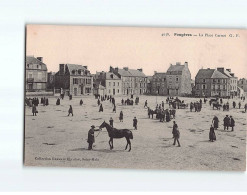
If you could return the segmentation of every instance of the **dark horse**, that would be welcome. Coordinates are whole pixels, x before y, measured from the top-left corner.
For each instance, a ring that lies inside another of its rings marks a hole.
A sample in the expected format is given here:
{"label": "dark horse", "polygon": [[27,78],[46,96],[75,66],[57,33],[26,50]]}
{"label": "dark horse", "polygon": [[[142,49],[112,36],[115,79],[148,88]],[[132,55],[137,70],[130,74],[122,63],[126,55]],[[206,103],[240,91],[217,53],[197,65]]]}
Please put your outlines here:
{"label": "dark horse", "polygon": [[125,151],[127,148],[129,144],[129,151],[131,151],[131,144],[130,139],[133,139],[133,135],[131,131],[127,129],[118,129],[114,128],[108,124],[104,121],[100,126],[99,128],[101,129],[105,127],[107,129],[109,137],[110,137],[109,143],[111,151],[113,148],[113,138],[121,138],[125,137],[127,141],[127,146],[126,144]]}

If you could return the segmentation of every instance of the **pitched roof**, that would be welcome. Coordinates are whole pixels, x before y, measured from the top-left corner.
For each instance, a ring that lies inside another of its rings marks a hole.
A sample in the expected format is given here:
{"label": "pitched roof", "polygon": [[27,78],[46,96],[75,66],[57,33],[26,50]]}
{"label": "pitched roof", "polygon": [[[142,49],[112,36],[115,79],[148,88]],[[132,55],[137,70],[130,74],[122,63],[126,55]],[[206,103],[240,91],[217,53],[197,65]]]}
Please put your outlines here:
{"label": "pitched roof", "polygon": [[138,70],[132,69],[128,69],[129,73],[133,76],[138,77],[146,77],[146,75],[142,72]]}
{"label": "pitched roof", "polygon": [[211,69],[207,68],[209,69],[200,69],[197,74],[196,77],[197,78],[205,79],[208,78],[216,78],[214,79],[223,78],[229,78],[222,73],[215,69]]}
{"label": "pitched roof", "polygon": [[71,72],[73,70],[87,70],[84,66],[75,64],[66,64],[68,68],[69,72]]}
{"label": "pitched roof", "polygon": [[162,78],[166,78],[166,73],[165,73],[159,72],[161,73],[156,73],[152,76],[155,77]]}
{"label": "pitched roof", "polygon": [[[110,72],[106,72],[106,80],[120,80],[120,78],[116,75],[115,74]],[[112,76],[111,77],[111,75],[112,75]]]}
{"label": "pitched roof", "polygon": [[47,70],[47,68],[46,64],[42,62],[33,56],[26,56],[26,64],[37,64],[42,65],[46,68],[43,69]]}
{"label": "pitched roof", "polygon": [[172,71],[170,72],[177,71],[181,71],[186,67],[183,65],[171,65],[168,69],[167,71]]}
{"label": "pitched roof", "polygon": [[130,72],[123,69],[118,69],[118,73],[122,76],[128,77],[132,76]]}

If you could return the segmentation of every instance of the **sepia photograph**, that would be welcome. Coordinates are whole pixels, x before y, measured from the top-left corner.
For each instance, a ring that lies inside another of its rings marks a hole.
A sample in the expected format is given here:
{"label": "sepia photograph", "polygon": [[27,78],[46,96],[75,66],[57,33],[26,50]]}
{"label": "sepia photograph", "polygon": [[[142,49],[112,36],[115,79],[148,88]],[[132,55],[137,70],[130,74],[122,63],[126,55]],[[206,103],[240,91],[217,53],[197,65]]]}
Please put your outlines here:
{"label": "sepia photograph", "polygon": [[246,171],[246,136],[247,88],[247,31],[242,29],[218,29],[130,27],[54,25],[37,25],[27,24],[26,29],[25,69],[24,91],[24,166],[61,167],[142,169],[226,171]]}

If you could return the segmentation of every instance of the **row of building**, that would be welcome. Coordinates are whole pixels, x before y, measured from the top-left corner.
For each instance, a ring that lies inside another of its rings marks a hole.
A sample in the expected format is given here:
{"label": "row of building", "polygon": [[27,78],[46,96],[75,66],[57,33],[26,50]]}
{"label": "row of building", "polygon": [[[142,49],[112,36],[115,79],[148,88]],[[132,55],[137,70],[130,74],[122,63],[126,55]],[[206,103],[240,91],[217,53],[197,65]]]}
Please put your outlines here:
{"label": "row of building", "polygon": [[89,71],[87,66],[75,64],[59,64],[59,71],[55,73],[47,71],[47,67],[42,57],[26,56],[26,91],[29,92],[56,90],[67,95],[71,94],[75,96],[92,94],[107,95],[140,95],[144,94],[176,96],[187,96],[210,97],[219,96],[217,97],[238,96],[243,96],[243,92],[247,92],[247,83],[246,79],[238,79],[230,69],[219,68],[215,69],[200,69],[197,74],[194,81],[191,79],[191,75],[187,61],[183,64],[178,62],[174,65],[171,64],[166,72],[157,72],[155,71],[153,76],[147,76],[144,74],[142,69],[129,69],[127,66],[121,69],[117,67],[110,67],[108,72],[97,72],[93,74]]}

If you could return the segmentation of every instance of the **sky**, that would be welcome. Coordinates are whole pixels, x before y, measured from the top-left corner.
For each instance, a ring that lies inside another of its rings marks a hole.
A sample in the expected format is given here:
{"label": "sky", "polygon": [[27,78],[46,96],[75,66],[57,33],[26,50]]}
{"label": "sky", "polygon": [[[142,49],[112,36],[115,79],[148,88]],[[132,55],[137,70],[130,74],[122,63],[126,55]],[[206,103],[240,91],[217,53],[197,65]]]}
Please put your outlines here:
{"label": "sky", "polygon": [[[182,65],[187,61],[191,74],[193,80],[200,68],[211,68],[222,67],[229,68],[239,78],[247,78],[247,34],[246,30],[234,29],[199,29],[177,28],[158,28],[136,27],[118,27],[96,26],[32,25],[27,25],[26,30],[26,55],[31,55],[35,57],[43,57],[43,62],[47,65],[48,71],[57,72],[60,64],[72,63],[87,66],[91,73],[98,71],[109,71],[110,66],[122,68],[127,67],[134,69],[142,68],[144,73],[148,76],[152,76],[154,71],[161,72],[166,72],[170,65],[180,61]],[[188,36],[180,36],[185,33]]]}

